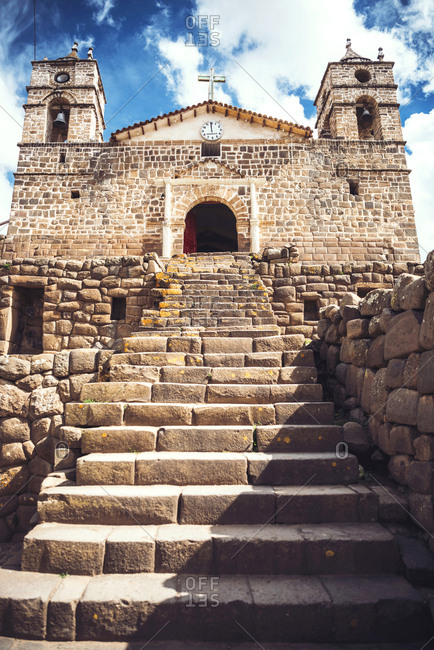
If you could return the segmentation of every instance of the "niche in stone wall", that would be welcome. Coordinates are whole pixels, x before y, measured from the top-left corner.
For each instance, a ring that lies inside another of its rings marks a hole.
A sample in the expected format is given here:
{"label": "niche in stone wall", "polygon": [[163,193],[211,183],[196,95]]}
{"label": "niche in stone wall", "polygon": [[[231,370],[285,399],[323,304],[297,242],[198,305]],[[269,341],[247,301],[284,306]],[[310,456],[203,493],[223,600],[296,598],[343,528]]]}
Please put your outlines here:
{"label": "niche in stone wall", "polygon": [[304,299],[304,322],[309,321],[319,321],[319,305],[318,300],[314,299],[310,300]]}
{"label": "niche in stone wall", "polygon": [[358,99],[356,103],[356,111],[358,130],[359,139],[371,139],[378,140],[382,139],[381,125],[376,101],[372,97],[364,96]]}
{"label": "niche in stone wall", "polygon": [[9,353],[40,353],[43,348],[42,341],[43,321],[44,292],[43,288],[35,288],[21,287],[15,286],[12,295],[11,318],[11,329],[10,348]]}
{"label": "niche in stone wall", "polygon": [[55,97],[50,103],[47,108],[46,142],[63,142],[67,140],[70,115],[70,104],[64,97]]}

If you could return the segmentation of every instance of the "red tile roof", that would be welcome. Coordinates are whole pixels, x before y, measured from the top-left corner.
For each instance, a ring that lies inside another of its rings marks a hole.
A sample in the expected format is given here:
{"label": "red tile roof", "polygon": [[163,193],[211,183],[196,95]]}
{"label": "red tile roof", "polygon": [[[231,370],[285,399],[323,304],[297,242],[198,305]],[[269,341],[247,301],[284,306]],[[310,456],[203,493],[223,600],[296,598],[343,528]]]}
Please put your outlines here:
{"label": "red tile roof", "polygon": [[212,112],[224,113],[227,115],[233,112],[241,117],[245,115],[250,117],[252,121],[261,122],[265,126],[284,130],[308,137],[312,137],[312,128],[306,127],[290,122],[258,113],[219,102],[207,100],[206,101],[180,109],[166,113],[150,119],[136,123],[118,130],[111,134],[110,141],[117,141],[117,135],[127,132],[172,116],[180,114],[208,105],[212,108]]}

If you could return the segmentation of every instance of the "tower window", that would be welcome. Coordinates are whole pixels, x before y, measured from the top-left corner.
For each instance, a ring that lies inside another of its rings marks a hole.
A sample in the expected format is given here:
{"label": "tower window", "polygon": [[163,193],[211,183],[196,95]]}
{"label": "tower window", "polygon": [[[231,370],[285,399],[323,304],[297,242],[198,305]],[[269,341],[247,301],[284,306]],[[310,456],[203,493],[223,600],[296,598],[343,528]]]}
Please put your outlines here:
{"label": "tower window", "polygon": [[349,180],[349,193],[354,196],[360,195],[359,194],[359,183],[356,181]]}
{"label": "tower window", "polygon": [[369,71],[365,70],[358,70],[354,73],[356,78],[359,82],[364,83],[368,82],[371,78]]}
{"label": "tower window", "polygon": [[64,83],[68,81],[69,81],[70,77],[68,73],[64,72],[59,72],[55,77],[55,81],[58,83]]}
{"label": "tower window", "polygon": [[112,298],[111,315],[111,320],[125,320],[126,316],[126,298]]}
{"label": "tower window", "polygon": [[217,157],[221,155],[220,152],[220,143],[210,142],[203,142],[201,146],[201,156],[204,157]]}
{"label": "tower window", "polygon": [[71,197],[72,199],[76,199],[80,198],[80,192],[77,190],[72,190],[71,193]]}
{"label": "tower window", "polygon": [[66,159],[66,153],[62,152],[60,153],[59,162],[61,163],[65,163]]}

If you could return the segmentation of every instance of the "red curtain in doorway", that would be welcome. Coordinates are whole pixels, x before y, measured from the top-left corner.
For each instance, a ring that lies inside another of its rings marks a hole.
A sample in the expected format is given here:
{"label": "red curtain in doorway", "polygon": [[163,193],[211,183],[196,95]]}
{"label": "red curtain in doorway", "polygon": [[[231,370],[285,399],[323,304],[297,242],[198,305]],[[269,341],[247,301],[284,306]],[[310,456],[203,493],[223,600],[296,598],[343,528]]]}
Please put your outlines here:
{"label": "red curtain in doorway", "polygon": [[184,241],[183,252],[187,254],[197,252],[197,241],[196,220],[196,216],[193,212],[189,212],[186,217],[185,222]]}

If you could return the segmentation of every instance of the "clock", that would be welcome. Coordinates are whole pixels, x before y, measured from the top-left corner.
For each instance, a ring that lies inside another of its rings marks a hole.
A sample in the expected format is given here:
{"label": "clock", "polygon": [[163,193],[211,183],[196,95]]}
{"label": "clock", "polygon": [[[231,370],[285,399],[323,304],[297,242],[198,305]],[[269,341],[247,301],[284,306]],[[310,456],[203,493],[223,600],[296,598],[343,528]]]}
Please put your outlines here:
{"label": "clock", "polygon": [[220,122],[214,121],[208,121],[202,125],[201,130],[201,134],[204,139],[208,141],[214,141],[218,140],[222,137],[223,133],[223,128]]}

